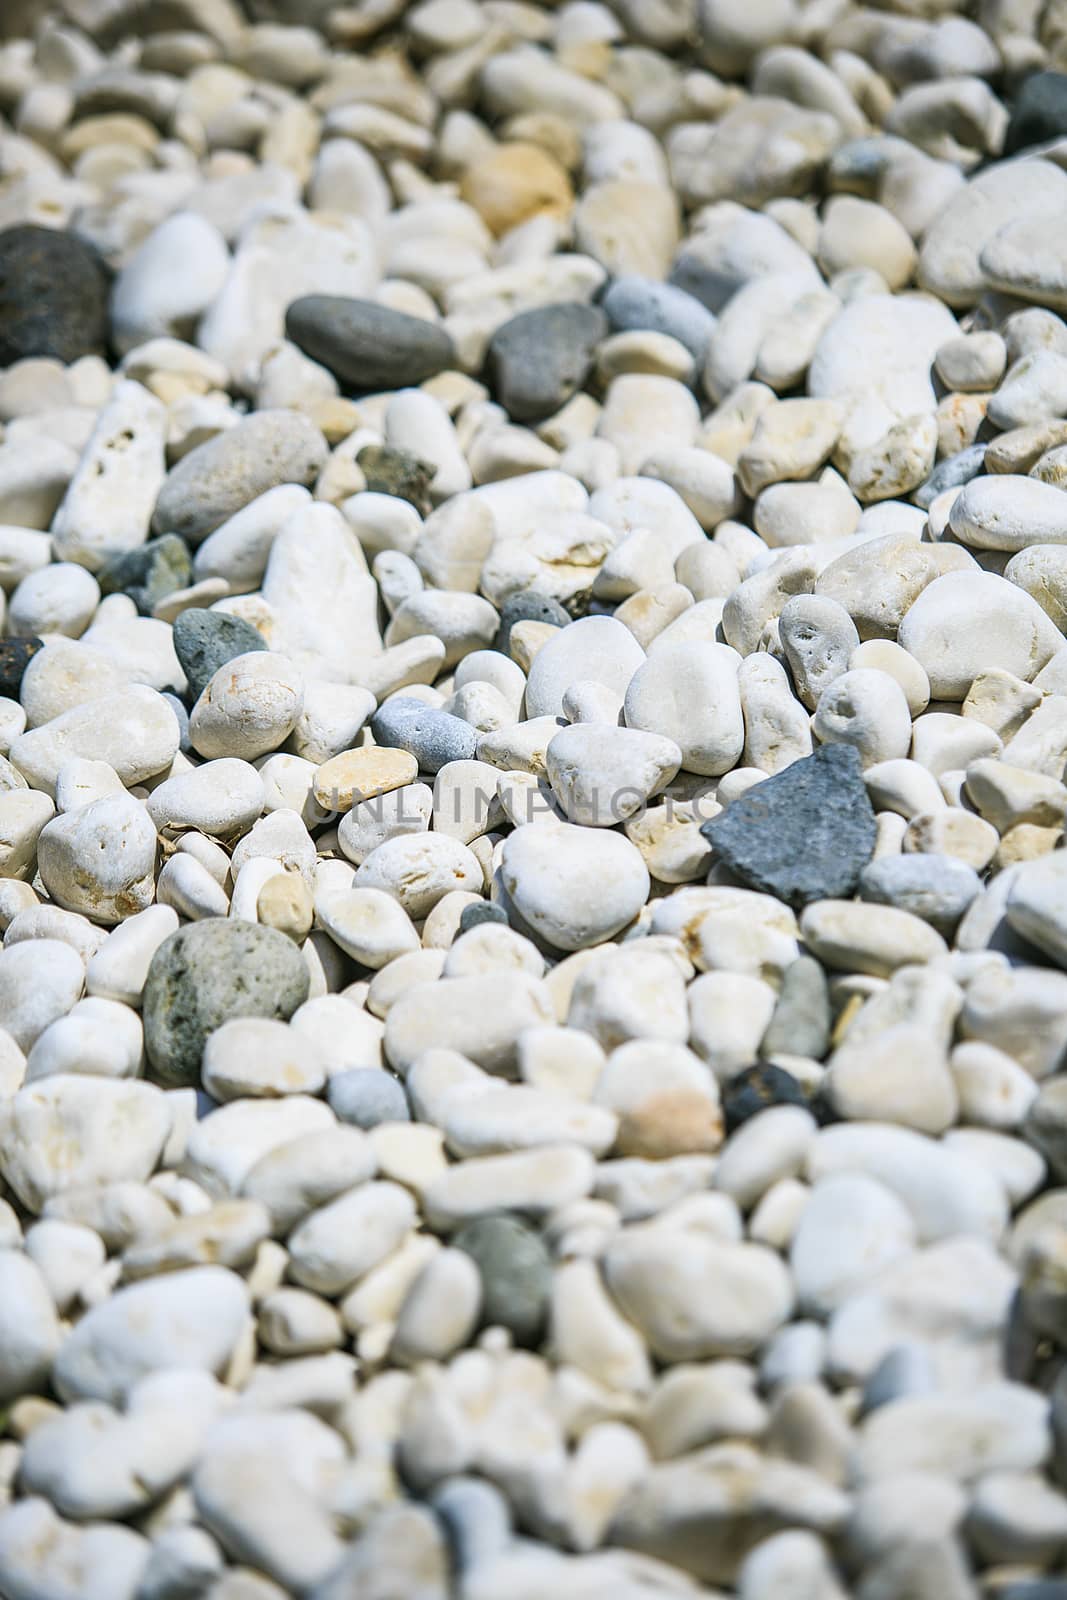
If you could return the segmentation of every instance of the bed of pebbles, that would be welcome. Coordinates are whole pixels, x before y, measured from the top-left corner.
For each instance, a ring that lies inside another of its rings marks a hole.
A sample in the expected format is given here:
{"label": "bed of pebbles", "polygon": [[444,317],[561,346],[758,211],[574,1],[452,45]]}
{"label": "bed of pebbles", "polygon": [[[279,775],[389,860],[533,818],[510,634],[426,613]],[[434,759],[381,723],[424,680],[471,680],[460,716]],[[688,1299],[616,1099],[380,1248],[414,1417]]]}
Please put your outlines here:
{"label": "bed of pebbles", "polygon": [[1065,1600],[1067,1551],[1067,74],[1067,11],[1059,0],[894,0],[418,0],[2,0],[0,26],[0,1597],[32,1600]]}

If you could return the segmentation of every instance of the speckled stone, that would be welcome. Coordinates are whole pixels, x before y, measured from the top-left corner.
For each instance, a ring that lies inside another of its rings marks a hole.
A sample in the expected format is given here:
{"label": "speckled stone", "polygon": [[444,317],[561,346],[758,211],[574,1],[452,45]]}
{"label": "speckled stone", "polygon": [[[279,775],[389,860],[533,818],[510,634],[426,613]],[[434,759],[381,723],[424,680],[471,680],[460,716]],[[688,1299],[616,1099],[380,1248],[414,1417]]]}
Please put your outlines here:
{"label": "speckled stone", "polygon": [[876,821],[862,777],[859,753],[845,744],[827,744],[752,788],[700,829],[718,857],[745,886],[774,895],[797,909],[817,900],[851,897],[876,844]]}
{"label": "speckled stone", "polygon": [[559,627],[566,626],[572,619],[562,605],[551,597],[532,590],[520,590],[508,596],[500,608],[500,624],[493,645],[494,649],[505,654],[509,653],[511,630],[519,622],[529,620],[545,623]]}
{"label": "speckled stone", "polygon": [[19,700],[23,675],[30,660],[43,647],[44,641],[36,636],[0,640],[0,697]]}
{"label": "speckled stone", "polygon": [[387,494],[407,501],[423,516],[428,514],[432,505],[429,488],[437,470],[435,465],[400,449],[370,444],[364,447],[357,456],[357,463],[364,474],[367,492]]}
{"label": "speckled stone", "polygon": [[413,697],[397,696],[380,707],[372,719],[371,728],[375,741],[380,745],[407,750],[418,760],[420,771],[434,773],[449,762],[475,759],[479,735],[478,730],[454,715],[426,705]]}
{"label": "speckled stone", "polygon": [[96,574],[103,595],[121,592],[133,600],[142,615],[150,616],[157,603],[168,595],[186,587],[192,582],[192,563],[188,546],[175,534],[165,534],[141,547],[121,554],[108,561]]}
{"label": "speckled stone", "polygon": [[107,341],[109,273],[97,249],[73,232],[25,224],[0,231],[0,368],[30,357],[53,357],[67,365],[88,354],[103,352]]}
{"label": "speckled stone", "polygon": [[143,994],[143,1019],[147,1054],[157,1076],[170,1085],[197,1084],[206,1038],[224,1022],[239,1017],[261,1017],[285,1020],[308,998],[309,971],[299,950],[291,940],[276,930],[245,921],[214,918],[185,925],[161,943],[150,964]]}
{"label": "speckled stone", "polygon": [[190,607],[179,614],[173,625],[173,641],[175,652],[188,681],[191,702],[196,700],[219,667],[238,656],[268,648],[264,639],[252,625],[239,617],[222,612]]}

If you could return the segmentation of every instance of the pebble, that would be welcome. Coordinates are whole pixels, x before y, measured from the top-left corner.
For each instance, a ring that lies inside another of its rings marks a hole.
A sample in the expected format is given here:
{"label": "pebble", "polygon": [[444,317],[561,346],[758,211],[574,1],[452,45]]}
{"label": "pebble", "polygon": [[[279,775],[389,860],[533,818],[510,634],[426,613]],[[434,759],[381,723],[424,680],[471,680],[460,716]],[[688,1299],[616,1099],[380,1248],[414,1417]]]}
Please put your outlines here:
{"label": "pebble", "polygon": [[319,361],[341,381],[360,392],[419,385],[453,363],[453,344],[445,330],[433,323],[372,301],[329,294],[308,294],[291,302],[285,313],[286,336],[315,361]]}
{"label": "pebble", "polygon": [[604,311],[596,307],[572,302],[521,312],[498,328],[489,342],[487,358],[489,376],[494,394],[512,419],[521,422],[540,419],[554,413],[583,386],[590,372],[597,346],[607,336],[607,322]]}
{"label": "pebble", "polygon": [[88,241],[57,227],[23,224],[5,228],[0,235],[0,306],[5,331],[0,346],[0,362],[6,367],[29,357],[54,357],[66,365],[103,350],[108,336],[107,273],[99,254]]}
{"label": "pebble", "polygon": [[274,930],[240,922],[213,919],[184,928],[164,939],[151,958],[144,987],[143,1004],[146,1050],[155,1070],[172,1084],[196,1083],[206,1038],[223,1022],[238,1016],[288,1017],[308,998],[308,972],[294,944]]}

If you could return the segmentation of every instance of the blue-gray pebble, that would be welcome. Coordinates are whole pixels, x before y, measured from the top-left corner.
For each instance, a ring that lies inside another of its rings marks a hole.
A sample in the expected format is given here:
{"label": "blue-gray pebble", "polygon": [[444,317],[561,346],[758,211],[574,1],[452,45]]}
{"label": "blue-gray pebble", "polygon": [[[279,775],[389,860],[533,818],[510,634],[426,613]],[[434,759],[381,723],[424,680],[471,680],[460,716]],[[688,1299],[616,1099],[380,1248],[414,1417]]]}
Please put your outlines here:
{"label": "blue-gray pebble", "polygon": [[614,280],[603,295],[602,305],[615,331],[653,331],[669,335],[681,343],[690,351],[698,365],[703,363],[717,320],[699,300],[680,287],[634,275],[626,275]]}
{"label": "blue-gray pebble", "polygon": [[268,649],[266,642],[253,626],[242,618],[222,612],[198,608],[189,608],[179,614],[173,625],[173,643],[176,654],[188,681],[190,703],[194,703],[218,668],[239,655]]}
{"label": "blue-gray pebble", "polygon": [[374,740],[379,745],[406,750],[418,760],[420,771],[435,774],[445,765],[453,761],[475,759],[479,733],[472,725],[451,714],[429,706],[414,697],[396,696],[386,701],[376,712],[371,723]]}
{"label": "blue-gray pebble", "polygon": [[330,1106],[341,1121],[363,1129],[370,1129],[382,1123],[410,1121],[410,1111],[404,1087],[390,1072],[377,1067],[359,1067],[333,1074],[328,1083],[328,1099]]}

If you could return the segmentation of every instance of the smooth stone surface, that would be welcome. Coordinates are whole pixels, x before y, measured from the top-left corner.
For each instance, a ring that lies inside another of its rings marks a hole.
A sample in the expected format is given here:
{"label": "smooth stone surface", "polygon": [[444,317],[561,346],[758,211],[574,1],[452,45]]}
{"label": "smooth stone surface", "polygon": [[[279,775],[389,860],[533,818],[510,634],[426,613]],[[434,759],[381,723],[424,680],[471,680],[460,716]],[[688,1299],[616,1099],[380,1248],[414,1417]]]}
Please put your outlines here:
{"label": "smooth stone surface", "polygon": [[175,652],[187,679],[190,705],[195,702],[220,666],[235,657],[268,648],[266,641],[256,628],[240,617],[221,612],[191,607],[180,613],[173,624],[173,639]]}
{"label": "smooth stone surface", "polygon": [[336,377],[359,392],[415,386],[453,364],[454,354],[451,337],[438,325],[371,301],[316,293],[293,301],[286,310],[286,334],[300,349],[333,372]]}
{"label": "smooth stone surface", "polygon": [[487,357],[488,378],[495,395],[513,421],[524,422],[554,414],[587,380],[598,344],[608,335],[608,321],[603,310],[576,301],[521,312],[498,328],[490,341]]}
{"label": "smooth stone surface", "polygon": [[517,829],[505,842],[500,869],[504,889],[522,918],[543,938],[557,949],[578,950],[601,942],[624,928],[638,914],[649,893],[649,875],[639,851],[624,837],[604,830],[593,833],[570,824],[531,824]]}

